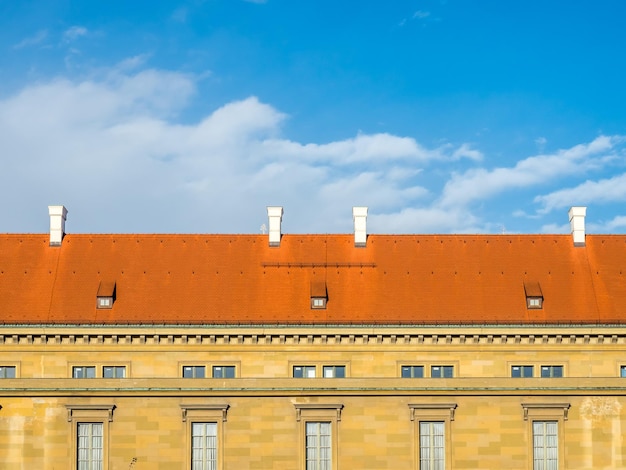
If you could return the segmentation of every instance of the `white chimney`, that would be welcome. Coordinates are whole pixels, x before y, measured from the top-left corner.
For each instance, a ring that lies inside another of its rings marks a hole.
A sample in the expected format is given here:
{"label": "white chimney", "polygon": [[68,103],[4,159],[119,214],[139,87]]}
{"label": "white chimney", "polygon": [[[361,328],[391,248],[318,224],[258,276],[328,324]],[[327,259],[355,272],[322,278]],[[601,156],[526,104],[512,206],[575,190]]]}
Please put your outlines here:
{"label": "white chimney", "polygon": [[367,217],[368,207],[353,207],[354,235],[355,247],[365,247],[367,239],[366,223]]}
{"label": "white chimney", "polygon": [[281,225],[283,212],[283,208],[280,206],[268,206],[267,210],[269,221],[269,246],[280,246],[281,236]]}
{"label": "white chimney", "polygon": [[569,217],[571,232],[573,238],[574,246],[585,246],[585,225],[586,207],[571,207],[569,211]]}
{"label": "white chimney", "polygon": [[65,234],[65,223],[68,210],[63,206],[48,206],[50,219],[50,246],[61,246],[63,238]]}

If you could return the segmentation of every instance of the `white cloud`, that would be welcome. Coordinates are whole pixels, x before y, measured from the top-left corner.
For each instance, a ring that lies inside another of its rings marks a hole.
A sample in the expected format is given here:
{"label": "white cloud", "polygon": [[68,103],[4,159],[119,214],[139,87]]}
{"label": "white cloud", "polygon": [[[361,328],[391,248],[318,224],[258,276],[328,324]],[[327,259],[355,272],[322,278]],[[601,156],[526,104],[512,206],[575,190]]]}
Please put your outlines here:
{"label": "white cloud", "polygon": [[20,195],[13,203],[0,206],[0,220],[12,220],[18,225],[6,228],[17,231],[47,231],[47,204],[65,204],[69,207],[68,229],[72,232],[256,232],[266,220],[266,205],[284,205],[284,232],[352,232],[351,206],[370,206],[370,233],[486,232],[492,227],[481,219],[483,203],[504,191],[546,182],[564,174],[581,173],[607,163],[619,138],[602,136],[590,143],[551,154],[525,158],[510,168],[476,169],[450,175],[451,167],[482,164],[483,154],[468,143],[453,145],[444,142],[431,149],[411,137],[382,133],[361,133],[331,142],[297,142],[282,135],[288,115],[253,96],[225,103],[194,122],[181,123],[178,116],[195,96],[197,77],[168,71],[141,68],[146,59],[140,55],[77,82],[61,78],[28,86],[0,102],[0,151],[3,161],[0,183],[6,194]]}
{"label": "white cloud", "polygon": [[87,28],[80,26],[73,26],[65,30],[63,34],[63,38],[64,42],[70,42],[74,41],[80,37],[85,36],[88,34]]}
{"label": "white cloud", "polygon": [[553,154],[533,156],[520,161],[513,167],[506,168],[484,169],[473,169],[461,174],[456,174],[446,183],[440,203],[443,207],[467,204],[477,200],[482,200],[505,191],[533,186],[547,182],[556,177],[571,174],[580,174],[592,168],[601,166],[600,159],[604,157],[603,153],[609,153],[612,149],[617,138],[605,136],[600,136],[590,143],[577,145],[569,149],[561,150]]}
{"label": "white cloud", "polygon": [[32,36],[23,39],[23,40],[12,46],[13,49],[20,49],[34,46],[42,44],[48,37],[48,30],[40,30]]}
{"label": "white cloud", "polygon": [[545,213],[555,209],[584,204],[614,202],[626,201],[626,174],[622,174],[614,177],[597,181],[587,181],[572,188],[561,189],[548,194],[535,197],[535,202],[542,204],[541,212]]}
{"label": "white cloud", "polygon": [[[401,228],[403,216],[394,212],[432,197],[427,188],[415,182],[429,162],[475,157],[466,144],[427,149],[411,138],[386,134],[364,134],[333,142],[305,144],[286,139],[281,134],[286,115],[254,97],[224,104],[193,124],[180,124],[175,117],[195,93],[195,76],[151,69],[129,72],[144,61],[136,57],[82,81],[60,79],[29,86],[0,103],[0,152],[8,157],[0,178],[0,184],[7,192],[25,195],[19,206],[1,209],[11,213],[11,219],[46,227],[39,211],[49,204],[65,203],[71,211],[67,227],[75,231],[115,232],[148,231],[255,231],[264,222],[266,205],[277,204],[286,206],[285,227],[297,231],[351,231],[351,206],[368,205],[375,211],[384,211]],[[449,217],[432,217],[449,227]]]}
{"label": "white cloud", "polygon": [[413,19],[424,19],[430,16],[430,12],[421,10],[416,10],[413,15]]}

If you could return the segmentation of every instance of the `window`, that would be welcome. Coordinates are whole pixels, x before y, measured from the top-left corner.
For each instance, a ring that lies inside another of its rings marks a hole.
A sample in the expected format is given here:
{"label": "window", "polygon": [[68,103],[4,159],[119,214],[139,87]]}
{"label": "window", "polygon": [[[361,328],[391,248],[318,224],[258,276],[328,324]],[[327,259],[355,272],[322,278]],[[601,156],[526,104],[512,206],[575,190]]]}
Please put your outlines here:
{"label": "window", "polygon": [[543,295],[541,287],[539,282],[529,281],[524,281],[524,287],[528,309],[541,309],[543,302]]}
{"label": "window", "polygon": [[451,424],[454,420],[457,403],[408,403],[411,421],[415,423],[413,427],[416,446],[416,461],[420,463],[417,467],[421,470],[446,470],[450,468],[449,463],[451,459],[451,447],[448,441],[451,434]]}
{"label": "window", "polygon": [[330,470],[332,461],[332,449],[331,422],[320,422],[314,421],[305,423],[306,437],[305,451],[306,455],[306,470]]}
{"label": "window", "polygon": [[423,378],[424,374],[424,366],[401,366],[401,378]]}
{"label": "window", "polygon": [[333,365],[331,366],[323,366],[323,378],[345,378],[345,366],[341,365]]}
{"label": "window", "polygon": [[103,470],[103,423],[89,423],[79,422],[77,425],[77,434],[78,438],[77,445],[77,470]]}
{"label": "window", "polygon": [[326,298],[322,298],[316,297],[318,298],[311,298],[311,308],[314,309],[325,309],[326,307]]}
{"label": "window", "polygon": [[205,366],[183,366],[183,378],[205,378]]}
{"label": "window", "polygon": [[71,422],[72,430],[72,454],[74,458],[72,462],[71,470],[103,470],[109,468],[107,443],[108,439],[109,425],[113,420],[114,404],[88,404],[72,403],[66,405],[68,416],[68,422]]}
{"label": "window", "polygon": [[527,432],[528,442],[532,443],[532,450],[528,452],[529,463],[528,468],[535,470],[559,470],[559,461],[563,461],[563,450],[564,446],[563,433],[568,417],[570,403],[564,402],[531,402],[529,403],[521,403],[523,410],[524,420],[528,422]]}
{"label": "window", "polygon": [[72,378],[95,378],[96,366],[74,366],[72,369]]}
{"label": "window", "polygon": [[326,307],[328,296],[327,288],[325,280],[321,280],[313,279],[310,286],[310,301],[311,309],[325,309]]}
{"label": "window", "polygon": [[622,365],[620,368],[620,376],[622,377],[626,377],[626,366]]}
{"label": "window", "polygon": [[293,378],[316,378],[316,366],[293,366]]}
{"label": "window", "polygon": [[193,422],[191,425],[191,470],[217,470],[217,422]]}
{"label": "window", "polygon": [[515,378],[534,377],[534,367],[531,365],[515,365],[511,367],[511,377]]}
{"label": "window", "polygon": [[436,378],[449,378],[453,377],[453,366],[433,366],[435,365],[431,366],[431,377]]}
{"label": "window", "polygon": [[126,377],[126,366],[103,366],[103,378],[122,378]]}
{"label": "window", "polygon": [[0,366],[0,378],[16,378],[16,367],[14,366]]}
{"label": "window", "polygon": [[445,422],[441,421],[421,421],[419,424],[419,466],[420,470],[445,470]]}
{"label": "window", "polygon": [[541,366],[541,377],[545,378],[556,377],[563,377],[563,366],[557,365],[553,365],[555,366]]}
{"label": "window", "polygon": [[235,366],[213,366],[212,371],[212,378],[235,378]]}
{"label": "window", "polygon": [[96,296],[97,300],[96,305],[97,309],[112,309],[116,294],[116,285],[115,281],[108,280],[106,281],[101,281],[99,284],[97,294]]}
{"label": "window", "polygon": [[341,412],[343,404],[308,403],[300,404],[296,403],[294,406],[296,410],[296,419],[300,424],[300,464],[298,468],[309,470],[337,470],[337,464],[335,456],[338,455],[337,445],[337,424],[341,419]]}
{"label": "window", "polygon": [[227,418],[228,404],[194,403],[180,405],[182,413],[182,420],[186,429],[186,463],[185,468],[193,470],[223,470],[223,445],[221,438]]}
{"label": "window", "polygon": [[557,421],[533,421],[532,425],[533,445],[533,470],[558,470],[558,425]]}

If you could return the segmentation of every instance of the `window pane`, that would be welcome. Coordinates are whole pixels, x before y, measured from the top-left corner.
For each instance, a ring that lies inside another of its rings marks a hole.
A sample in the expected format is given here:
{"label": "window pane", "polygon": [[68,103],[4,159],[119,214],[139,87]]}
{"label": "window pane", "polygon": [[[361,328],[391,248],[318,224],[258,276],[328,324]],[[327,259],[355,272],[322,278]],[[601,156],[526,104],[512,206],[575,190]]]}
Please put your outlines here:
{"label": "window pane", "polygon": [[213,366],[212,371],[212,378],[235,378],[235,366]]}
{"label": "window pane", "polygon": [[406,378],[422,378],[423,376],[423,366],[402,366],[401,371],[401,377]]}
{"label": "window pane", "polygon": [[15,378],[16,376],[16,367],[14,366],[3,366],[1,367],[0,368],[0,378]]}
{"label": "window pane", "polygon": [[419,422],[419,439],[420,461],[420,470],[444,470],[445,466],[445,422]]}
{"label": "window pane", "polygon": [[314,378],[315,376],[315,366],[294,366],[293,369],[293,377],[296,378]]}
{"label": "window pane", "polygon": [[205,376],[205,366],[184,366],[183,369],[183,378],[204,378]]}
{"label": "window pane", "polygon": [[558,470],[558,423],[555,421],[534,421],[533,426],[533,470]]}
{"label": "window pane", "polygon": [[332,443],[331,426],[331,422],[307,422],[305,425],[306,441],[306,447],[305,451],[306,459],[306,470],[330,470],[332,462],[331,447]]}
{"label": "window pane", "polygon": [[102,470],[103,466],[103,427],[102,423],[77,423],[77,466],[79,470]]}
{"label": "window pane", "polygon": [[215,470],[217,467],[217,423],[211,422],[206,423],[192,423],[192,446],[191,450],[192,462],[192,470]]}

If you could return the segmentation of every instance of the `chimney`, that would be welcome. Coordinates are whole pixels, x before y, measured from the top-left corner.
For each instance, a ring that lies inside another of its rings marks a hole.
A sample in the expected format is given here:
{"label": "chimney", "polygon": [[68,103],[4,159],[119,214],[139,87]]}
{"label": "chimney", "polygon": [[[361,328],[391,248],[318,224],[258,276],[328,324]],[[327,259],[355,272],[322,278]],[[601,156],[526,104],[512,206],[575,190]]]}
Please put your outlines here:
{"label": "chimney", "polygon": [[269,246],[274,247],[280,246],[281,236],[281,224],[283,212],[283,208],[280,206],[268,206],[267,210],[269,221]]}
{"label": "chimney", "polygon": [[353,207],[354,234],[355,247],[365,247],[367,239],[366,223],[368,208],[366,207]]}
{"label": "chimney", "polygon": [[571,230],[574,246],[585,246],[585,225],[586,207],[571,207],[569,211],[569,218]]}
{"label": "chimney", "polygon": [[63,206],[48,206],[50,219],[50,246],[61,246],[63,238],[65,234],[65,223],[68,210]]}

